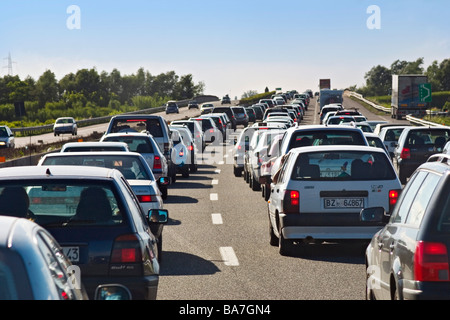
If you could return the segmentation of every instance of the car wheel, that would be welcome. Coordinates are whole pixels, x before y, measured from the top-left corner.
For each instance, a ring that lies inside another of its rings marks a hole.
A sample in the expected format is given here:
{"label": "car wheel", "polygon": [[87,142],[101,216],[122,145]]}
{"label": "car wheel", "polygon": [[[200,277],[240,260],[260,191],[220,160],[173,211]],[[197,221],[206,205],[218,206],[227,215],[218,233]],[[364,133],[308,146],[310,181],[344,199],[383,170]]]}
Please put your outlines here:
{"label": "car wheel", "polygon": [[187,178],[189,177],[189,166],[186,165],[183,169],[182,176],[182,177]]}
{"label": "car wheel", "polygon": [[261,184],[257,181],[256,180],[252,174],[252,190],[255,191],[260,191],[261,189]]}
{"label": "car wheel", "polygon": [[242,175],[242,170],[239,168],[234,167],[234,176],[237,177],[241,177]]}
{"label": "car wheel", "polygon": [[270,240],[269,242],[271,246],[279,246],[279,238],[275,235],[269,216],[269,232]]}
{"label": "car wheel", "polygon": [[163,200],[166,200],[168,195],[168,191],[166,186],[161,186],[160,189],[161,195]]}
{"label": "car wheel", "polygon": [[162,235],[160,235],[157,242],[158,258],[158,262],[161,262],[162,258]]}
{"label": "car wheel", "polygon": [[190,172],[194,173],[198,171],[198,165],[196,164],[191,164],[190,167]]}

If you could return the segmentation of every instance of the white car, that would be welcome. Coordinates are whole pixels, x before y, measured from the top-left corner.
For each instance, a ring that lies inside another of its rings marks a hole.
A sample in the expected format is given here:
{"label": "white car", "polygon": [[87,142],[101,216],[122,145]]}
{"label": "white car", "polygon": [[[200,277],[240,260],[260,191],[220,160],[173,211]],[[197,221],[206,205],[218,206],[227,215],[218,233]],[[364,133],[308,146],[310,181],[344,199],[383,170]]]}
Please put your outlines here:
{"label": "white car", "polygon": [[77,135],[77,124],[74,118],[72,117],[59,117],[61,118],[57,118],[54,124],[53,128],[54,136],[59,136],[60,134],[69,133],[73,135]]}
{"label": "white car", "polygon": [[83,166],[93,166],[110,168],[119,170],[131,186],[133,191],[137,197],[144,212],[148,212],[151,209],[163,209],[163,199],[157,182],[150,168],[144,158],[139,153],[131,152],[108,152],[77,152],[51,153],[44,156],[39,161],[38,166],[72,165]]}
{"label": "white car", "polygon": [[136,152],[141,154],[147,162],[159,184],[160,190],[163,195],[164,200],[167,196],[167,180],[169,180],[169,160],[163,154],[157,142],[153,137],[153,136],[147,133],[127,132],[121,133],[112,133],[104,135],[99,141],[104,142],[108,141],[115,142],[123,142],[127,144],[131,152]]}
{"label": "white car", "polygon": [[181,173],[183,177],[189,177],[190,170],[189,166],[191,162],[191,154],[187,147],[184,143],[182,138],[179,132],[175,129],[168,127],[171,132],[171,137],[173,142],[174,148],[173,146],[171,155],[172,161],[176,168],[176,173]]}
{"label": "white car", "polygon": [[273,178],[268,206],[270,225],[270,244],[279,247],[280,254],[289,255],[295,247],[293,242],[308,242],[317,240],[322,241],[358,240],[365,241],[370,241],[375,233],[383,227],[384,223],[368,223],[360,221],[360,211],[367,207],[383,207],[386,213],[390,213],[398,198],[401,188],[401,184],[388,156],[384,151],[378,148],[363,146],[315,146],[292,149],[284,158],[283,164]]}

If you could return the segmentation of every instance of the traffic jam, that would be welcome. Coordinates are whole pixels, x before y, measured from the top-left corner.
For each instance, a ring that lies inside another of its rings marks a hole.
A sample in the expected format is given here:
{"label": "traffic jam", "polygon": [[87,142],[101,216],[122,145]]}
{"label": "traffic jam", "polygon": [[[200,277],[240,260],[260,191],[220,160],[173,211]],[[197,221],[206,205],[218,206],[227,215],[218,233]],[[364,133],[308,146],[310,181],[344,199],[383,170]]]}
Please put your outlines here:
{"label": "traffic jam", "polygon": [[[0,256],[1,299],[32,300],[36,299],[157,300],[163,262],[166,256],[164,231],[172,220],[166,202],[177,195],[177,183],[193,176],[199,177],[199,168],[218,163],[232,167],[233,180],[241,179],[253,191],[255,201],[265,204],[267,211],[267,246],[276,248],[280,257],[300,257],[313,244],[358,242],[362,245],[366,272],[365,299],[450,299],[450,271],[448,249],[450,245],[450,167],[450,127],[432,127],[385,121],[371,121],[356,109],[347,109],[344,104],[344,91],[323,89],[315,93],[310,90],[278,92],[251,105],[233,105],[227,96],[219,103],[198,105],[198,116],[168,121],[164,115],[144,114],[123,114],[112,117],[105,133],[99,141],[65,143],[60,151],[44,154],[36,166],[0,168],[0,235],[1,239]],[[181,112],[174,101],[167,104],[166,114]]]}

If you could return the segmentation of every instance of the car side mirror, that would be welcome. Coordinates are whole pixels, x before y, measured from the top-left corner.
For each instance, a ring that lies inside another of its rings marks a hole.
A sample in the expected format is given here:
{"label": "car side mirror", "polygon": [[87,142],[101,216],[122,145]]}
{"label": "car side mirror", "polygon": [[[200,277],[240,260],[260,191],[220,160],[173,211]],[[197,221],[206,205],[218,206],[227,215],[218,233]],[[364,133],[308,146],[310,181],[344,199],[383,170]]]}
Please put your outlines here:
{"label": "car side mirror", "polygon": [[168,210],[164,209],[150,209],[148,212],[148,218],[149,222],[154,223],[167,223],[168,219]]}
{"label": "car side mirror", "polygon": [[385,209],[382,207],[372,207],[370,208],[365,208],[361,210],[360,215],[360,221],[365,222],[382,222],[384,218],[385,214]]}
{"label": "car side mirror", "polygon": [[169,178],[167,177],[160,177],[159,182],[160,185],[168,185],[169,183]]}
{"label": "car side mirror", "polygon": [[132,300],[132,295],[128,288],[120,284],[106,284],[104,285],[100,285],[96,288],[95,293],[95,300]]}

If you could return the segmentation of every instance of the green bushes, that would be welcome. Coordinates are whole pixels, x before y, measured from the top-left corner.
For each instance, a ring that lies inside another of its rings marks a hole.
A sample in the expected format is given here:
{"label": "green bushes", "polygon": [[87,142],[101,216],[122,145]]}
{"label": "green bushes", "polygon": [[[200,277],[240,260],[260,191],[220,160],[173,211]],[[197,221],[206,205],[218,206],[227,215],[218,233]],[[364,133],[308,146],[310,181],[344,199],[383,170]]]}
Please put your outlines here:
{"label": "green bushes", "polygon": [[[446,103],[450,103],[450,91],[443,91],[439,92],[433,92],[432,95],[431,109],[436,109],[441,110],[445,108]],[[390,95],[387,95],[383,96],[374,96],[366,97],[366,99],[385,107],[391,107],[391,97]],[[447,107],[448,109],[448,104]]]}
{"label": "green bushes", "polygon": [[259,102],[260,99],[265,99],[270,98],[273,94],[277,93],[274,91],[270,91],[272,92],[267,92],[259,94],[246,98],[240,100],[239,104],[242,105],[251,105],[256,103]]}

